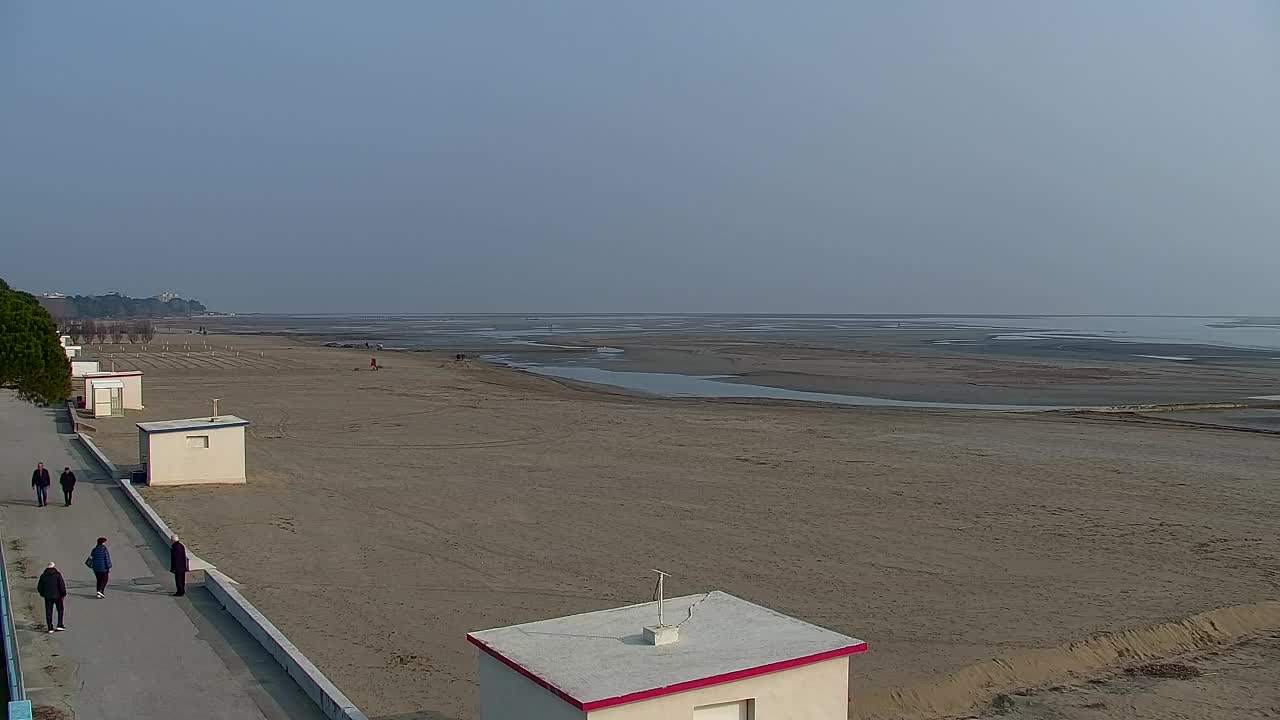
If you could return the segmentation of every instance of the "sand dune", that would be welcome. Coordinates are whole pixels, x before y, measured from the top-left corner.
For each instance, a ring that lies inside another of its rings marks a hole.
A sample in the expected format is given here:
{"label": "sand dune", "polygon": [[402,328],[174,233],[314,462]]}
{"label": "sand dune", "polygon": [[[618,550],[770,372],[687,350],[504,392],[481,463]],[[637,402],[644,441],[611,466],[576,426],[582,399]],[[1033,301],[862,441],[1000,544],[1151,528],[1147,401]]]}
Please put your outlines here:
{"label": "sand dune", "polygon": [[1145,661],[1158,660],[1232,646],[1246,640],[1280,630],[1280,602],[1265,602],[1218,609],[1194,615],[1184,620],[1106,634],[1044,650],[1035,650],[979,663],[948,675],[940,680],[912,687],[880,689],[857,696],[851,706],[850,717],[867,719],[951,717],[990,703],[996,695],[1026,688],[1044,688],[1110,676],[1123,668],[1141,667]]}

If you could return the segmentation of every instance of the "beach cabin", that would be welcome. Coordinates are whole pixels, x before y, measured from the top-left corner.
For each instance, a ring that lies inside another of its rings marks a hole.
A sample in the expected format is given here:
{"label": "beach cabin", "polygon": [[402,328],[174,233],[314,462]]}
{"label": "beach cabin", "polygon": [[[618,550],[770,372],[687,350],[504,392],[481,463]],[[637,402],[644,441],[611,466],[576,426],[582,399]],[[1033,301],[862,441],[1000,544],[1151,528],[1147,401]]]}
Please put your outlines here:
{"label": "beach cabin", "polygon": [[82,378],[86,375],[92,373],[96,373],[100,371],[100,365],[98,361],[76,360],[71,362],[72,378]]}
{"label": "beach cabin", "polygon": [[863,641],[795,619],[719,591],[665,600],[663,615],[667,622],[659,624],[655,602],[470,633],[467,640],[478,647],[480,720],[843,720],[848,717],[849,656],[866,651]]}
{"label": "beach cabin", "polygon": [[85,388],[84,394],[86,406],[94,417],[122,416],[125,410],[144,410],[142,399],[142,371],[126,371],[124,372],[92,372],[84,374]]}
{"label": "beach cabin", "polygon": [[92,417],[99,418],[124,415],[123,400],[124,384],[121,380],[112,378],[101,378],[86,382],[86,406]]}
{"label": "beach cabin", "polygon": [[72,345],[70,336],[64,335],[59,336],[59,341],[65,353],[68,360],[74,359],[82,347],[77,345]]}
{"label": "beach cabin", "polygon": [[139,461],[146,469],[148,485],[174,485],[212,483],[241,484],[246,482],[245,428],[249,425],[248,421],[235,416],[223,416],[138,423],[139,435]]}

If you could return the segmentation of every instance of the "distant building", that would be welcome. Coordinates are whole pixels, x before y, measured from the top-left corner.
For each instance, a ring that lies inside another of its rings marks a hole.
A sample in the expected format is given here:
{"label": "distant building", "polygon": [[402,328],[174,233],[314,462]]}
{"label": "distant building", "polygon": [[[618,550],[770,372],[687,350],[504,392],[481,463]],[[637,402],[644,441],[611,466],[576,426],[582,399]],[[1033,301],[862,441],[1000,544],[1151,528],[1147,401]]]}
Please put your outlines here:
{"label": "distant building", "polygon": [[155,296],[157,299],[163,303],[166,303],[172,300],[181,298],[178,293],[170,292],[165,292]]}
{"label": "distant building", "polygon": [[45,292],[36,297],[37,301],[46,310],[56,319],[61,320],[70,318],[76,315],[75,311],[66,295],[56,292]]}
{"label": "distant building", "polygon": [[245,428],[250,422],[234,415],[139,423],[139,460],[146,467],[148,485],[169,485],[215,483],[229,483],[242,484],[246,482]]}
{"label": "distant building", "polygon": [[650,603],[470,633],[467,639],[479,648],[480,720],[772,720],[845,720],[848,715],[849,656],[868,649],[863,641],[795,619],[720,591],[666,600],[664,613],[674,624],[653,625],[657,609]]}

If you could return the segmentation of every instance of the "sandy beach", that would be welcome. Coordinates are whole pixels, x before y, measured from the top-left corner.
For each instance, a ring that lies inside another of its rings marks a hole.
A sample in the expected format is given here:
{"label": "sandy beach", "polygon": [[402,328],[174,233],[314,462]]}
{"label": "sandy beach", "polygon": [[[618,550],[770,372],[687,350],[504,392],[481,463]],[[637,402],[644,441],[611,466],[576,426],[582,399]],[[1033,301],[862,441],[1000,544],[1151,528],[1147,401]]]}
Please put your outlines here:
{"label": "sandy beach", "polygon": [[[136,421],[201,416],[220,397],[222,411],[251,419],[248,486],[147,489],[147,496],[197,553],[243,584],[243,591],[373,718],[475,718],[474,650],[463,638],[467,631],[649,600],[652,566],[671,572],[671,594],[720,589],[868,641],[872,650],[852,663],[851,688],[855,716],[863,697],[885,717],[914,715],[884,699],[903,687],[927,693],[944,678],[993,658],[1021,655],[1087,638],[1181,620],[1196,613],[1274,599],[1280,591],[1280,498],[1275,481],[1280,439],[1273,436],[1118,418],[907,411],[648,398],[569,385],[439,353],[380,353],[381,371],[368,370],[370,352],[304,345],[284,337],[209,337],[221,350],[102,356],[145,372],[145,412],[93,422],[95,439],[122,465],[137,461]],[[1076,369],[1022,366],[1024,382],[1072,382]],[[883,381],[910,386],[918,368],[881,362]],[[1084,682],[1087,668],[1059,683]]]}

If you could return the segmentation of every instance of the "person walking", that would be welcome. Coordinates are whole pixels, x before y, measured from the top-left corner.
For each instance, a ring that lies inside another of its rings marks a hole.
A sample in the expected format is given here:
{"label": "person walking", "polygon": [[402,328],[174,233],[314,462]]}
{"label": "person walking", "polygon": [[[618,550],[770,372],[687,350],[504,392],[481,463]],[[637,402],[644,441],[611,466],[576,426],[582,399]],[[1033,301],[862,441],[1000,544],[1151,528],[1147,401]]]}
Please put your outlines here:
{"label": "person walking", "polygon": [[106,546],[107,538],[99,537],[95,546],[86,560],[86,565],[93,570],[96,581],[96,597],[100,599],[105,597],[105,591],[109,577],[109,572],[112,566],[110,554]]}
{"label": "person walking", "polygon": [[185,596],[186,576],[189,569],[189,560],[185,546],[176,534],[171,539],[171,571],[174,575],[176,591],[172,596],[179,597]]}
{"label": "person walking", "polygon": [[[51,634],[57,631],[65,631],[64,618],[64,600],[67,595],[66,586],[62,575],[53,562],[50,562],[39,578],[37,588],[38,592],[44,600],[47,631]],[[56,627],[53,620],[53,612],[56,607],[57,613],[57,622]]]}
{"label": "person walking", "polygon": [[32,475],[32,486],[36,491],[38,507],[45,507],[47,504],[47,494],[48,488],[51,484],[50,474],[42,463],[38,463],[36,469]]}
{"label": "person walking", "polygon": [[72,506],[72,497],[77,480],[75,474],[71,471],[69,467],[65,467],[60,477],[60,483],[64,496],[65,506]]}

